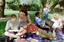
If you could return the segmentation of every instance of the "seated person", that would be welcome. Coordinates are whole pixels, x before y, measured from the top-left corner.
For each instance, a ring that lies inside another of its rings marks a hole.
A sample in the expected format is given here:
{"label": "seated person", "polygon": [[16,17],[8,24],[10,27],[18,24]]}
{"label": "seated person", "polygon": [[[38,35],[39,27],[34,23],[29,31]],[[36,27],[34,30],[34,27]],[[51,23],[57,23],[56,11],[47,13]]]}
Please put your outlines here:
{"label": "seated person", "polygon": [[63,18],[62,22],[63,24],[62,29],[64,35],[64,15]]}
{"label": "seated person", "polygon": [[[17,19],[16,15],[14,14],[12,14],[10,20],[8,20],[6,25],[5,32],[6,30],[5,35],[6,36],[7,36],[11,38],[15,38],[19,37],[18,33],[22,30],[19,30],[20,26],[20,23]],[[21,33],[21,35],[22,35],[22,34]]]}
{"label": "seated person", "polygon": [[61,23],[61,19],[59,17],[58,13],[55,13],[53,18],[50,20],[54,22],[54,23],[52,27],[54,29],[60,28],[58,27],[62,25]]}
{"label": "seated person", "polygon": [[50,20],[54,22],[54,23],[52,27],[53,31],[53,35],[56,36],[55,30],[56,32],[57,30],[62,24],[61,23],[61,19],[59,17],[58,13],[55,13],[53,18]]}
{"label": "seated person", "polygon": [[63,25],[58,28],[56,32],[57,32],[57,36],[58,35],[64,39],[64,16],[62,21]]}
{"label": "seated person", "polygon": [[50,27],[46,26],[44,22],[41,18],[40,12],[38,12],[35,14],[36,16],[34,20],[34,24],[38,27],[44,30],[45,30],[49,31]]}

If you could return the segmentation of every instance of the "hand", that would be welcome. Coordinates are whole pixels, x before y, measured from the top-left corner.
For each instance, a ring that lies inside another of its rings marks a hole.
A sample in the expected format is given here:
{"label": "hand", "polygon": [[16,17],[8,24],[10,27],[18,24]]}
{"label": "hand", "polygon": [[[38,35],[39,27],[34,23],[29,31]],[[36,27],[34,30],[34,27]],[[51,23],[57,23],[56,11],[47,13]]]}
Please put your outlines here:
{"label": "hand", "polygon": [[45,24],[46,23],[41,24],[44,26]]}
{"label": "hand", "polygon": [[26,25],[24,26],[22,27],[25,28],[28,26]]}

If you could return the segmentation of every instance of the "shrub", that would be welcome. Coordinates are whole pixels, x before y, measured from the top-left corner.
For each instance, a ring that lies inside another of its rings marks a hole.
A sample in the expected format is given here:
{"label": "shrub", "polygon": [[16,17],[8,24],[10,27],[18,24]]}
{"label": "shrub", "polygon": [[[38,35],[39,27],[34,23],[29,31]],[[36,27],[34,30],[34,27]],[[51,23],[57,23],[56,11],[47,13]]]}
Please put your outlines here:
{"label": "shrub", "polygon": [[15,4],[10,4],[9,7],[10,9],[17,10],[17,5]]}
{"label": "shrub", "polygon": [[20,9],[22,7],[26,7],[28,11],[39,11],[39,6],[37,4],[33,4],[29,5],[23,4],[24,5],[20,5]]}

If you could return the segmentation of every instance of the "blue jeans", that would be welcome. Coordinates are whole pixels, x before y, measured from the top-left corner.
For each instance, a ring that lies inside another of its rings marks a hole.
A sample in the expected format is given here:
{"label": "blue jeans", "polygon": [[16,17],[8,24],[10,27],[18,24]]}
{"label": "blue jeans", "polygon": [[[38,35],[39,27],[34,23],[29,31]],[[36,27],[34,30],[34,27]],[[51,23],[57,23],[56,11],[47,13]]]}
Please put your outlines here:
{"label": "blue jeans", "polygon": [[45,20],[44,19],[45,23],[48,18],[48,14],[45,14],[44,18]]}

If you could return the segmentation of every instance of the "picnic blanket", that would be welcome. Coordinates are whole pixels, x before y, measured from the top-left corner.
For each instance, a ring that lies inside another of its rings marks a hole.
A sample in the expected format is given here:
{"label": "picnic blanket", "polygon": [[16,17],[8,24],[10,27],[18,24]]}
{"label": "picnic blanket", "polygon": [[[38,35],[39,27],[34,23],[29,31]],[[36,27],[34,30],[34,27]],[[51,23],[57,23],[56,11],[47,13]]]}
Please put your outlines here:
{"label": "picnic blanket", "polygon": [[[36,41],[41,42],[64,42],[64,39],[62,39],[62,35],[64,35],[64,33],[61,32],[63,31],[59,31],[57,32],[56,33],[56,40],[50,40],[47,38],[41,37],[35,34],[32,34],[30,33],[26,35],[26,38],[20,38],[25,40],[23,41],[27,41],[31,42],[35,41],[36,42]],[[60,34],[61,34],[61,35],[60,36]]]}

